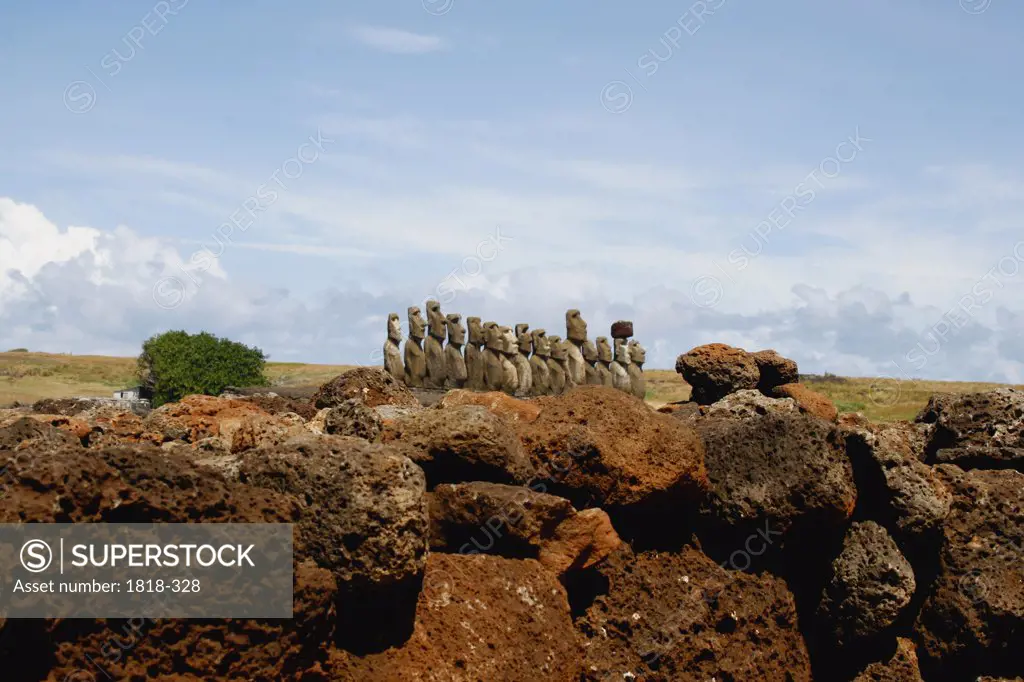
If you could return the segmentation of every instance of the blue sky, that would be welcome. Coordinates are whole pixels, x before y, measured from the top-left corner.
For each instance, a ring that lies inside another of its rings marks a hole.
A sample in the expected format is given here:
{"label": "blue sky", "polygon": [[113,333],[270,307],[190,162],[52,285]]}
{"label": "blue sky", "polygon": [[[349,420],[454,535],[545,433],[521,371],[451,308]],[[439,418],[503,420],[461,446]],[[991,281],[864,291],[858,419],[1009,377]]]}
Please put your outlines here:
{"label": "blue sky", "polygon": [[134,355],[144,337],[167,328],[204,329],[259,345],[276,360],[376,362],[388,314],[438,295],[445,311],[563,331],[565,308],[580,307],[595,337],[615,318],[633,318],[652,367],[671,367],[676,355],[709,340],[781,351],[810,372],[1024,381],[1023,232],[1019,65],[1024,62],[1024,7],[1000,0],[756,4],[727,0],[686,3],[395,1],[206,3],[170,0],[122,3],[65,2],[58,13],[34,2],[0,7],[0,60],[7,92],[0,113],[0,346]]}

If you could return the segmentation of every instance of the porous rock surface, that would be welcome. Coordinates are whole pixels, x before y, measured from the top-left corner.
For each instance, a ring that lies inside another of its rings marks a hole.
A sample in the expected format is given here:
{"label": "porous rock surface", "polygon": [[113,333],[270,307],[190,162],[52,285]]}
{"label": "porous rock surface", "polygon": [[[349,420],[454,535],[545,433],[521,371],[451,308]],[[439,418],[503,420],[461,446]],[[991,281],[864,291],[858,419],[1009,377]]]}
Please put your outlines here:
{"label": "porous rock surface", "polygon": [[388,405],[415,407],[419,406],[419,402],[405,384],[397,380],[381,368],[360,367],[348,371],[322,385],[314,395],[311,401],[315,408],[337,407],[346,400],[353,399],[361,400],[369,407]]}
{"label": "porous rock surface", "polygon": [[601,386],[580,386],[560,396],[537,399],[542,411],[537,419],[518,428],[523,444],[533,460],[540,476],[552,480],[575,496],[601,506],[641,506],[667,501],[684,505],[704,495],[708,485],[702,444],[694,431],[672,417],[655,412],[628,394]]}
{"label": "porous rock surface", "polygon": [[912,599],[916,586],[913,568],[884,529],[873,521],[853,524],[845,536],[842,552],[832,565],[832,577],[824,592],[820,608],[826,621],[830,623],[840,646],[847,646],[858,639],[874,636],[893,625]]}
{"label": "porous rock surface", "polygon": [[695,549],[687,548],[678,553],[647,552],[635,556],[627,549],[618,553],[598,569],[608,582],[607,593],[597,598],[577,624],[584,642],[584,681],[603,682],[610,679],[637,680],[736,680],[811,681],[809,656],[799,629],[794,601],[784,581],[766,574],[754,575],[723,569]]}

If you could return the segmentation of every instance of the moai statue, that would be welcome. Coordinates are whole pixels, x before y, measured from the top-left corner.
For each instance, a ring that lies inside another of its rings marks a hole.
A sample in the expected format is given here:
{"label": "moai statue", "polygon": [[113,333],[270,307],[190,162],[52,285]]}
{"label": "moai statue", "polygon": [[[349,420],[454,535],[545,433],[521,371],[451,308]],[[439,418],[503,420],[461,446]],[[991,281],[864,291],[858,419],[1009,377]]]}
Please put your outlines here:
{"label": "moai statue", "polygon": [[402,337],[399,314],[390,312],[387,323],[387,338],[383,347],[384,363],[385,370],[397,380],[405,381],[405,374],[400,346]]}
{"label": "moai statue", "polygon": [[513,359],[519,355],[517,340],[514,332],[512,328],[503,325],[499,329],[504,343],[501,357],[503,374],[503,381],[501,389],[505,392],[510,394],[514,394],[518,388],[519,382],[518,373]]}
{"label": "moai statue", "polygon": [[425,354],[421,345],[424,339],[426,327],[426,323],[418,306],[410,306],[408,310],[409,337],[405,343],[404,349],[405,383],[410,387],[423,387],[427,372],[427,366]]}
{"label": "moai statue", "polygon": [[598,361],[595,367],[602,385],[609,387],[614,387],[613,375],[611,368],[613,361],[612,350],[607,338],[602,336],[597,338],[597,347]]}
{"label": "moai statue", "polygon": [[546,395],[551,393],[550,378],[550,372],[547,362],[549,355],[549,343],[544,329],[534,329],[530,335],[532,344],[533,355],[529,360],[533,385],[533,395]]}
{"label": "moai statue", "polygon": [[424,348],[426,358],[427,374],[424,385],[428,388],[444,389],[446,381],[446,372],[444,350],[443,346],[447,335],[447,324],[438,302],[434,300],[428,300],[426,304],[428,325],[428,335],[425,341]]}
{"label": "moai statue", "polygon": [[531,336],[528,332],[529,324],[516,324],[515,329],[517,351],[512,359],[518,375],[518,382],[517,395],[528,396],[532,394],[533,387],[532,372],[529,357],[532,341]]}
{"label": "moai statue", "polygon": [[448,388],[463,388],[466,384],[468,377],[467,365],[463,355],[463,347],[466,337],[465,329],[461,323],[461,314],[454,313],[446,315],[448,343],[445,348],[445,364]]}
{"label": "moai statue", "polygon": [[505,344],[505,340],[498,325],[493,322],[486,322],[484,326],[485,334],[485,348],[483,352],[485,389],[489,391],[502,391],[505,380],[503,363]]}
{"label": "moai statue", "polygon": [[598,352],[595,346],[591,341],[588,340],[583,343],[582,352],[585,363],[585,385],[602,385],[603,382],[597,368]]}
{"label": "moai statue", "polygon": [[616,337],[614,346],[615,350],[615,361],[609,366],[612,372],[613,386],[618,389],[631,394],[631,384],[629,376],[628,368],[631,363],[630,356],[625,339]]}
{"label": "moai statue", "polygon": [[644,375],[642,370],[642,366],[645,361],[645,350],[636,340],[630,340],[627,344],[627,348],[631,362],[627,367],[627,371],[629,375],[631,387],[631,392],[637,397],[643,400],[646,394],[646,384]]}
{"label": "moai statue", "polygon": [[566,312],[566,326],[567,334],[565,346],[567,357],[567,385],[580,385],[586,383],[586,375],[585,371],[586,365],[583,355],[582,348],[587,339],[587,324],[577,309],[571,309]]}
{"label": "moai statue", "polygon": [[559,336],[548,336],[549,342],[550,356],[547,361],[549,369],[551,392],[556,395],[560,394],[566,391],[569,387],[567,376],[567,355],[565,346]]}
{"label": "moai statue", "polygon": [[482,391],[486,389],[484,380],[485,368],[482,349],[485,342],[485,334],[479,317],[467,317],[468,333],[469,339],[465,351],[465,361],[467,372],[466,387],[472,390]]}

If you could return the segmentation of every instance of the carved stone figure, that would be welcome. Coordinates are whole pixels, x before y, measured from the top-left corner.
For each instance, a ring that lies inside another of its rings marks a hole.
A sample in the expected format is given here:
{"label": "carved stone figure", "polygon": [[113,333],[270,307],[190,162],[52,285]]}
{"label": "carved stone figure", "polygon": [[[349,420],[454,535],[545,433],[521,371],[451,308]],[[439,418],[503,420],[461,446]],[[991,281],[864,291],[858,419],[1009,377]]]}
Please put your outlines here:
{"label": "carved stone figure", "polygon": [[402,340],[402,335],[399,314],[390,312],[387,323],[387,338],[383,347],[384,363],[385,370],[397,380],[405,381],[405,373],[400,345]]}
{"label": "carved stone figure", "polygon": [[445,318],[441,311],[440,304],[435,300],[428,300],[426,303],[428,324],[428,335],[425,341],[424,347],[427,369],[427,376],[424,383],[427,388],[444,389],[446,380],[446,371],[443,345],[447,334],[447,327]]}
{"label": "carved stone figure", "polygon": [[585,383],[586,379],[585,369],[586,365],[583,355],[582,348],[587,339],[587,324],[577,309],[570,309],[566,313],[567,340],[565,346],[567,357],[567,385],[580,385]]}
{"label": "carved stone figure", "polygon": [[448,342],[445,348],[445,363],[448,388],[463,388],[466,384],[468,377],[467,365],[463,355],[463,347],[466,336],[465,328],[461,325],[461,314],[454,313],[446,316]]}
{"label": "carved stone figure", "polygon": [[626,344],[626,340],[622,338],[615,338],[615,357],[614,361],[610,366],[612,374],[614,387],[627,393],[631,393],[631,385],[628,371],[628,367],[631,363],[629,352]]}
{"label": "carved stone figure", "polygon": [[465,361],[467,372],[467,378],[466,385],[468,389],[481,391],[486,389],[484,380],[485,368],[482,351],[485,340],[484,330],[479,317],[467,317],[468,333],[469,337],[465,352]]}
{"label": "carved stone figure", "polygon": [[491,391],[502,391],[505,379],[503,363],[505,343],[501,330],[496,322],[486,322],[484,326],[485,336],[485,348],[483,352],[484,368],[484,379],[485,389]]}
{"label": "carved stone figure", "polygon": [[551,393],[557,395],[566,391],[568,387],[567,372],[567,354],[563,343],[559,336],[549,336],[550,356],[547,361],[550,379]]}
{"label": "carved stone figure", "polygon": [[503,379],[501,390],[510,394],[514,394],[518,388],[519,382],[518,373],[513,359],[519,354],[517,340],[514,332],[512,328],[502,325],[499,329],[504,342],[501,357],[503,373]]}
{"label": "carved stone figure", "polygon": [[613,375],[611,369],[613,362],[612,350],[607,338],[602,336],[597,338],[597,345],[598,361],[595,366],[595,368],[603,386],[614,387]]}
{"label": "carved stone figure", "polygon": [[598,353],[596,347],[591,341],[588,340],[583,343],[582,350],[583,357],[585,364],[585,384],[590,385],[602,385],[602,379],[597,369]]}
{"label": "carved stone figure", "polygon": [[630,379],[631,391],[635,396],[643,400],[646,394],[646,384],[642,366],[645,361],[645,350],[636,340],[630,340],[627,344],[627,348],[631,362],[626,368]]}
{"label": "carved stone figure", "polygon": [[405,382],[409,387],[423,387],[427,371],[427,366],[424,351],[421,345],[425,335],[426,323],[418,306],[410,306],[408,310],[409,337],[406,341],[404,348]]}
{"label": "carved stone figure", "polygon": [[517,372],[518,380],[517,395],[527,396],[531,394],[533,389],[532,372],[529,357],[532,341],[531,336],[528,332],[529,324],[516,324],[515,329],[517,351],[512,359]]}
{"label": "carved stone figure", "polygon": [[530,365],[533,384],[533,395],[547,395],[551,393],[550,378],[550,372],[547,362],[549,355],[549,346],[547,337],[544,329],[534,329],[530,335],[531,337],[533,354],[529,361]]}

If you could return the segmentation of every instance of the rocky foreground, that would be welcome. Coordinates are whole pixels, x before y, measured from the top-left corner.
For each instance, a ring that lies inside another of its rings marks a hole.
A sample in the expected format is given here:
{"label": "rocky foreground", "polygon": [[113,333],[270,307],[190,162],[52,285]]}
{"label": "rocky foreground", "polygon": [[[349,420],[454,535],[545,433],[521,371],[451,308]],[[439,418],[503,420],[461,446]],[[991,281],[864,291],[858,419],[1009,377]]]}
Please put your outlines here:
{"label": "rocky foreground", "polygon": [[914,423],[874,424],[855,416],[839,416],[829,402],[797,382],[796,364],[769,351],[755,354],[714,344],[681,356],[677,368],[694,387],[695,402],[669,405],[657,412],[627,393],[599,386],[580,386],[562,395],[522,401],[504,394],[451,391],[430,408],[382,370],[356,369],[323,386],[310,402],[272,396],[192,397],[139,416],[66,400],[0,412],[0,522],[286,522],[296,524],[293,620],[0,620],[0,680],[387,680],[420,681],[835,680],[938,681],[1022,679],[1024,665],[1024,393],[1003,388],[987,394],[936,396]]}

